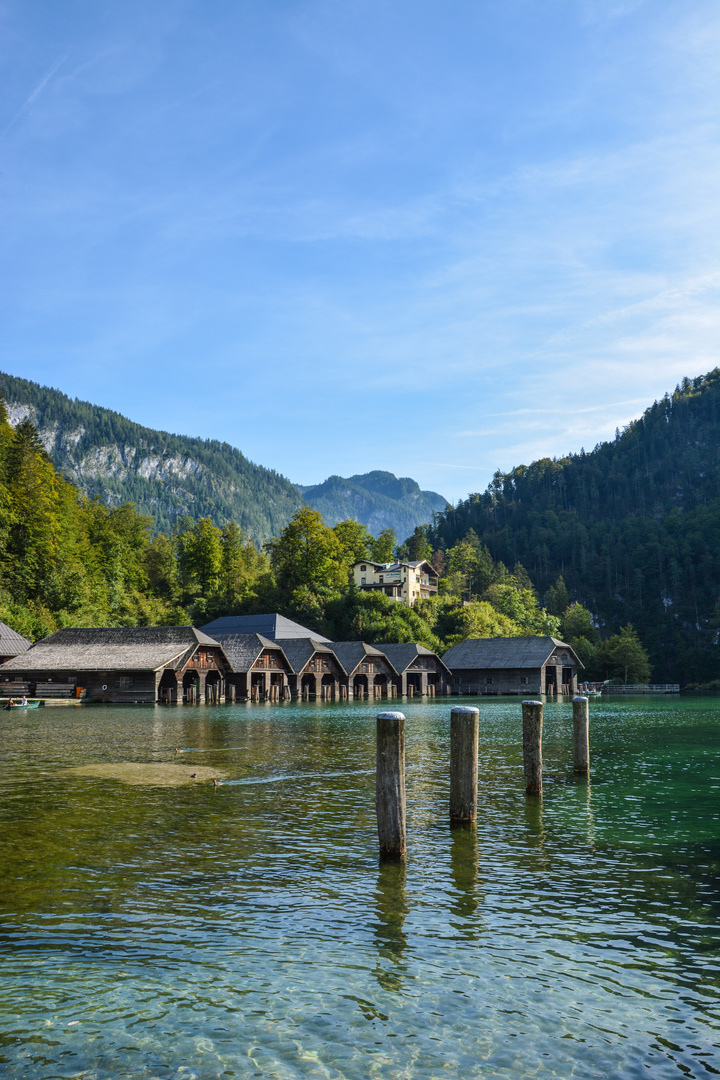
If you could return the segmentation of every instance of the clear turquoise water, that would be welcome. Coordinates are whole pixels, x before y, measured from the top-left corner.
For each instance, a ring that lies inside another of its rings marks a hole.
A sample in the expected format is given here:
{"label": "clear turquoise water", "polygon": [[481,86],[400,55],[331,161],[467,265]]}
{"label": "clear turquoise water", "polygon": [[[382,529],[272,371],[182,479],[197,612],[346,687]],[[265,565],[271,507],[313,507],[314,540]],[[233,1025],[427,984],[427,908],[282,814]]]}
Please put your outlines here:
{"label": "clear turquoise water", "polygon": [[[90,707],[1,714],[0,861],[0,1075],[34,1080],[59,1078],[378,1077],[707,1077],[720,1074],[719,939],[720,700],[608,700],[591,702],[592,779],[589,784],[572,776],[570,703],[545,709],[545,792],[542,802],[525,799],[522,774],[520,704],[515,700],[482,701],[478,827],[451,831],[447,819],[450,702],[406,703],[409,852],[405,864],[378,864],[374,812],[374,710],[363,703],[216,707]],[[136,786],[67,772],[82,763],[133,762],[178,763],[212,767],[227,778],[221,788],[204,781],[178,787]]]}

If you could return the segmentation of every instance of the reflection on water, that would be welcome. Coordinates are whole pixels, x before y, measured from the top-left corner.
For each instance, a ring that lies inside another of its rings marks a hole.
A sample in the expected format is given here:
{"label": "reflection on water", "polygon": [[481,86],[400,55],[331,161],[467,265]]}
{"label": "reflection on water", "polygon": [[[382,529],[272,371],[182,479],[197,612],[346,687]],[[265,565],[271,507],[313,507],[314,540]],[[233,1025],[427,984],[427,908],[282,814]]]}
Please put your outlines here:
{"label": "reflection on water", "polygon": [[476,823],[472,821],[450,823],[450,858],[453,889],[451,910],[457,921],[456,925],[468,941],[478,938],[478,912],[483,898],[480,893],[479,870],[479,849]]}
{"label": "reflection on water", "polygon": [[539,1077],[706,1077],[717,1073],[720,752],[715,702],[593,702],[592,783],[572,777],[572,704],[546,704],[544,797],[525,798],[519,702],[482,700],[478,823],[450,827],[447,818],[450,703],[444,701],[407,703],[408,854],[403,860],[378,862],[374,801],[374,715],[364,703],[215,707],[47,709],[3,721],[0,783],[0,1076],[28,1080],[81,1077],[91,1080],[208,1080],[215,1077],[333,1078]]}
{"label": "reflection on water", "polygon": [[380,858],[379,862],[376,887],[374,896],[376,920],[373,930],[378,957],[374,975],[384,990],[393,991],[401,989],[402,961],[408,945],[404,924],[409,909],[406,893],[407,872],[405,858],[395,859]]}

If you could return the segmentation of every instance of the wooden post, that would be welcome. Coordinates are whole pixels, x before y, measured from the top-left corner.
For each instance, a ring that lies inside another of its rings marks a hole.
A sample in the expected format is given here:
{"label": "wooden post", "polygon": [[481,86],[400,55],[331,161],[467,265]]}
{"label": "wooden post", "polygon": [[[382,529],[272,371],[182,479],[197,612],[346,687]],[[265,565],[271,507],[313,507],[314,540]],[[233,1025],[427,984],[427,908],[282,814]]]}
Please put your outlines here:
{"label": "wooden post", "polygon": [[579,775],[589,776],[589,701],[587,697],[577,695],[573,700],[574,758],[574,772]]}
{"label": "wooden post", "polygon": [[402,856],[406,850],[405,754],[405,715],[400,712],[381,712],[377,717],[376,798],[376,808],[380,853],[384,855]]}
{"label": "wooden post", "polygon": [[543,706],[541,701],[522,701],[523,735],[523,752],[526,794],[531,795],[537,795],[542,794],[542,736]]}
{"label": "wooden post", "polygon": [[450,725],[451,740],[450,763],[450,820],[455,821],[470,821],[476,819],[477,807],[478,745],[479,735],[479,709],[475,707],[459,706],[452,709]]}

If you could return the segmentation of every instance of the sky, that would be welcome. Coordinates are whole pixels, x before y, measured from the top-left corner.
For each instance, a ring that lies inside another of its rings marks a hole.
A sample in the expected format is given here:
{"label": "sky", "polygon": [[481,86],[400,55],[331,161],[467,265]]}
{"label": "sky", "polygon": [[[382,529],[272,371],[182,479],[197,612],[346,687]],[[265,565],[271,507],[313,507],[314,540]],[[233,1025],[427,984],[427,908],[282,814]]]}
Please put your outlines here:
{"label": "sky", "polygon": [[304,485],[381,468],[413,479],[453,501],[485,488],[495,470],[596,446],[678,383],[720,364],[718,149],[720,10],[713,0],[343,0],[152,0],[0,0],[0,58],[4,91],[0,103],[0,369],[110,408],[153,428],[228,441],[252,459]]}

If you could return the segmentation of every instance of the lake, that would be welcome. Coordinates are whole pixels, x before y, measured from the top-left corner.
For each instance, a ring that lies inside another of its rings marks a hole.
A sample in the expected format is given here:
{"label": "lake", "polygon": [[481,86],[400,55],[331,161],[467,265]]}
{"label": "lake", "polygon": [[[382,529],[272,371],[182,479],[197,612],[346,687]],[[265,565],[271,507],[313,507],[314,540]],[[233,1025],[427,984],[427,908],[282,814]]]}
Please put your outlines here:
{"label": "lake", "polygon": [[25,1079],[359,1078],[698,1077],[720,1076],[720,699],[592,699],[590,783],[572,774],[572,702],[545,705],[543,799],[525,798],[519,699],[461,699],[480,708],[479,809],[477,827],[451,828],[448,821],[449,714],[454,698],[395,703],[407,716],[408,853],[405,862],[379,864],[374,809],[375,708],[366,702],[214,706],[86,706],[0,714],[1,720],[0,1075]]}

